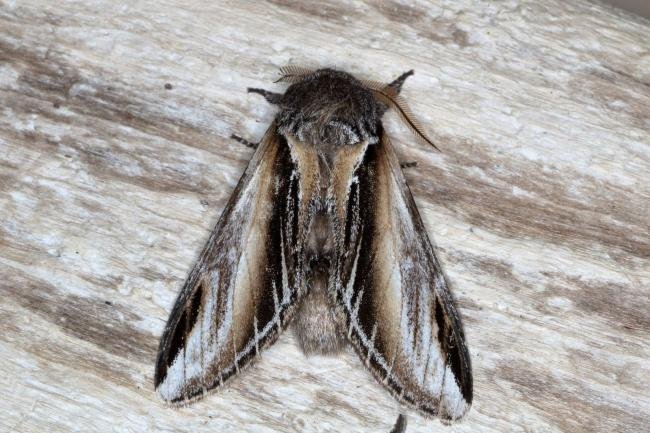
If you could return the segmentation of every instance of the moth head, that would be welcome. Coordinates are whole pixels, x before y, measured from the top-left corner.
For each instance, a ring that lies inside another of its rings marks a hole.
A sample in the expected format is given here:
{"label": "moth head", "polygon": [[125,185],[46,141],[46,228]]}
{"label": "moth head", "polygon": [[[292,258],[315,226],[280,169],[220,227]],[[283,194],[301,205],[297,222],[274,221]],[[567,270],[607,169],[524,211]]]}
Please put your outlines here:
{"label": "moth head", "polygon": [[365,141],[370,142],[377,142],[380,128],[381,106],[370,90],[352,75],[342,71],[327,68],[315,70],[297,67],[288,67],[281,70],[282,75],[279,81],[292,83],[279,100],[281,110],[277,118],[278,127],[285,134],[291,134],[303,141],[307,141],[316,145],[339,146],[350,145]]}
{"label": "moth head", "polygon": [[[356,137],[360,134],[348,134],[345,138],[350,139],[360,138],[373,140],[377,137],[373,135],[377,130],[375,125],[387,109],[394,109],[400,118],[419,139],[439,150],[425,132],[423,127],[417,120],[403,97],[399,94],[405,79],[414,74],[412,69],[390,83],[367,80],[358,80],[353,76],[345,72],[327,68],[317,70],[298,66],[288,66],[280,69],[280,77],[276,82],[285,82],[299,85],[301,98],[304,92],[313,94],[311,98],[305,97],[301,99],[306,103],[301,113],[318,119],[317,125],[321,128],[330,129],[338,127],[330,123],[343,119],[338,128],[359,130],[363,137]],[[357,126],[364,123],[369,126],[366,130]],[[295,105],[296,98],[290,98]]]}

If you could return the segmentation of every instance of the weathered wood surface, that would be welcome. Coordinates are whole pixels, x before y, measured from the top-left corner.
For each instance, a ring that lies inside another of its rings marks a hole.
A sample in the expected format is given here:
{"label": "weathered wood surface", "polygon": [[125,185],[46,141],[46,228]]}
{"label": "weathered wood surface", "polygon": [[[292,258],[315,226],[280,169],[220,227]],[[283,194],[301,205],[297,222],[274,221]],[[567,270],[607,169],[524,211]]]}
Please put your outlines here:
{"label": "weathered wood surface", "polygon": [[469,1],[316,3],[277,1],[262,3],[169,0],[148,3],[13,1],[0,2],[0,430],[24,432],[113,431],[387,432],[399,411],[391,397],[374,383],[351,351],[336,358],[304,358],[289,332],[232,386],[190,407],[174,411],[158,401],[152,389],[153,364],[159,336],[181,284],[253,151],[228,139],[232,132],[257,140],[275,112],[260,97],[244,92],[247,86],[283,89],[274,83],[277,67],[291,63],[338,67],[368,78],[388,81],[409,68],[417,70],[403,92],[443,151],[439,154],[420,144],[391,116],[387,125],[402,158],[419,162],[406,173],[428,229],[439,248],[463,316],[475,375],[475,403],[466,420],[449,428],[412,414],[408,432],[650,432],[650,262],[650,22],[599,4],[576,1],[474,3]]}

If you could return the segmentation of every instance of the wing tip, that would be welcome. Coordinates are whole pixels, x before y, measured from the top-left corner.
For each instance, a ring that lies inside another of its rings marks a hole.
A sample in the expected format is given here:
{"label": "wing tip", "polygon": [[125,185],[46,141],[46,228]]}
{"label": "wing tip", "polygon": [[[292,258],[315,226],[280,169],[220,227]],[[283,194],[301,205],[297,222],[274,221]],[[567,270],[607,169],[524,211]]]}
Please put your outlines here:
{"label": "wing tip", "polygon": [[167,375],[168,366],[166,364],[165,359],[166,357],[163,350],[160,350],[157,357],[155,366],[154,371],[154,377],[153,381],[155,390],[158,390],[165,379]]}
{"label": "wing tip", "polygon": [[442,388],[438,410],[438,415],[440,419],[450,423],[458,421],[464,418],[471,408],[473,395],[472,389],[471,374],[468,382],[464,380],[461,384],[448,366]]}
{"label": "wing tip", "polygon": [[210,392],[207,390],[201,390],[195,393],[187,395],[180,394],[171,390],[166,387],[164,382],[155,387],[155,392],[159,399],[163,401],[166,406],[173,408],[178,408],[186,406],[205,397]]}
{"label": "wing tip", "polygon": [[162,384],[155,385],[155,393],[159,399],[163,401],[166,404],[173,407],[179,406],[183,399],[177,396],[173,396],[169,394],[169,393]]}
{"label": "wing tip", "polygon": [[471,408],[471,404],[467,403],[464,407],[460,412],[452,414],[448,413],[440,413],[439,418],[442,423],[446,425],[450,425],[458,423],[463,421],[467,416]]}

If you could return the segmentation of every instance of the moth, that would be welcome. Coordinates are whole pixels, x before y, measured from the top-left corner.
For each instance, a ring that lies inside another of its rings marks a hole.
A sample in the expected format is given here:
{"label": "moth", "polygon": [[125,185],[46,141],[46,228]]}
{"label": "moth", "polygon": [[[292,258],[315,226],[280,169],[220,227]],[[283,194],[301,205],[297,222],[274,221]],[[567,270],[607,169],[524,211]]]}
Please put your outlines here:
{"label": "moth", "polygon": [[[455,421],[467,413],[472,401],[472,376],[469,356],[459,315],[437,258],[380,118],[392,107],[418,136],[432,145],[398,93],[411,70],[389,84],[359,80],[346,72],[330,69],[313,70],[292,66],[281,69],[280,81],[291,84],[283,94],[250,88],[280,109],[264,135],[203,250],[183,286],[162,335],[155,370],[155,388],[162,399],[173,404],[185,404],[219,388],[257,358],[291,324],[304,353],[332,354],[350,343],[367,369],[401,403],[427,416]],[[400,414],[394,431],[404,430],[404,420]]]}

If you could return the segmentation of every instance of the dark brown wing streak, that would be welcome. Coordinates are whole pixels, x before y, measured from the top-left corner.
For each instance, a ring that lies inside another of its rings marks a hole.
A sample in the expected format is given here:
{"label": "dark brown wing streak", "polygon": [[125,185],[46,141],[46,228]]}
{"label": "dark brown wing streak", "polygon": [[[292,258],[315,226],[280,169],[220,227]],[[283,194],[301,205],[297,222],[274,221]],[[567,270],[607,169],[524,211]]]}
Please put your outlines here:
{"label": "dark brown wing streak", "polygon": [[437,415],[447,419],[461,418],[469,408],[472,398],[472,381],[469,355],[465,345],[461,323],[443,274],[395,155],[387,138],[383,137],[377,145],[370,145],[357,166],[350,169],[341,164],[334,164],[335,177],[349,179],[348,186],[341,182],[332,191],[336,211],[334,220],[335,232],[342,234],[337,239],[334,272],[329,281],[345,314],[348,334],[362,361],[368,365],[378,380],[388,388],[396,398],[427,415]]}
{"label": "dark brown wing streak", "polygon": [[293,313],[293,308],[304,286],[305,266],[303,248],[311,220],[311,202],[318,187],[317,157],[308,147],[290,146],[284,136],[278,134],[273,124],[269,129],[239,182],[199,259],[185,283],[173,309],[161,339],[155,374],[156,389],[163,399],[173,403],[182,403],[201,396],[218,386],[245,366],[266,346],[273,342]]}

